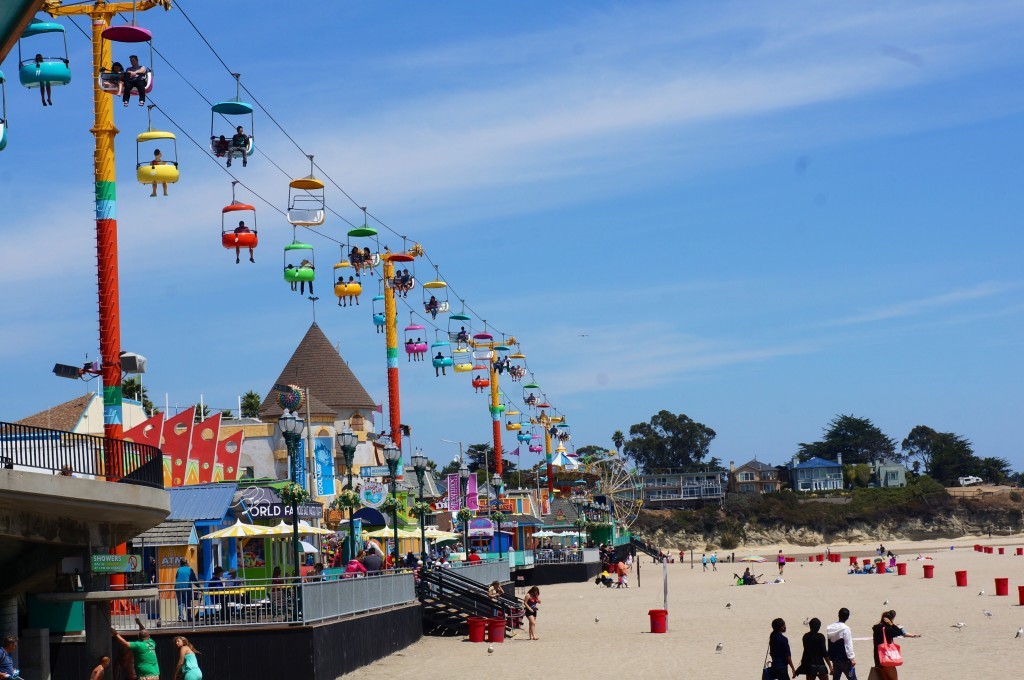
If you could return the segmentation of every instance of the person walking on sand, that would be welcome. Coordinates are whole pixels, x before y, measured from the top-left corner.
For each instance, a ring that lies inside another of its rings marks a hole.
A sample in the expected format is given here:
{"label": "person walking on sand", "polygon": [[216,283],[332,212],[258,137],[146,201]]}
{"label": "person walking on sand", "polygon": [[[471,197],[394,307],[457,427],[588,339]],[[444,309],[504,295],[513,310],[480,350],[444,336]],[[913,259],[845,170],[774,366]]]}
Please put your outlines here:
{"label": "person walking on sand", "polygon": [[778,572],[780,576],[783,574],[786,561],[785,557],[781,548],[778,552],[777,559]]}
{"label": "person walking on sand", "polygon": [[536,619],[538,612],[540,601],[540,592],[538,586],[534,586],[528,590],[524,603],[525,613],[528,623],[529,640],[540,640],[536,635]]}
{"label": "person walking on sand", "polygon": [[874,664],[873,673],[876,673],[881,680],[898,680],[898,672],[896,667],[888,667],[880,665],[878,647],[885,642],[891,642],[897,637],[919,638],[920,634],[909,634],[900,626],[895,623],[896,612],[892,609],[882,613],[880,621],[872,627],[874,658]]}
{"label": "person walking on sand", "polygon": [[717,553],[713,553],[710,559],[711,567],[712,565],[712,570],[713,572],[717,572]]}
{"label": "person walking on sand", "polygon": [[796,668],[793,663],[789,642],[785,635],[786,629],[785,621],[781,618],[777,618],[772,621],[772,632],[769,639],[768,653],[771,663],[770,669],[773,680],[789,680],[788,668],[793,671],[793,677],[796,677]]}
{"label": "person walking on sand", "polygon": [[839,680],[844,673],[848,680],[857,680],[855,656],[852,643],[852,632],[847,624],[850,614],[848,608],[842,607],[838,613],[838,621],[826,627],[826,635],[828,642],[828,655],[832,663],[832,680]]}
{"label": "person walking on sand", "polygon": [[826,640],[824,635],[820,633],[821,621],[817,618],[812,618],[808,623],[810,631],[804,634],[802,639],[803,649],[800,665],[794,673],[794,677],[798,674],[803,674],[807,680],[828,680],[829,675],[832,671],[832,664],[828,656]]}
{"label": "person walking on sand", "polygon": [[197,652],[193,645],[183,636],[174,637],[174,643],[179,650],[179,657],[173,678],[181,678],[181,680],[202,680],[203,676],[197,661]]}
{"label": "person walking on sand", "polygon": [[707,564],[707,555],[702,553],[701,560],[702,567],[703,573],[707,571],[708,562]]}

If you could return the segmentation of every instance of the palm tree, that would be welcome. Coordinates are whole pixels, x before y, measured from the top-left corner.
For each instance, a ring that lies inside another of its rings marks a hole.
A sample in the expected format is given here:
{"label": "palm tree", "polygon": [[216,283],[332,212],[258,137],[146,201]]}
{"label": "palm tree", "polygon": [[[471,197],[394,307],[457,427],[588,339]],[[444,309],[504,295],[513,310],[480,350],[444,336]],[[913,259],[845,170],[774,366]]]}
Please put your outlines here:
{"label": "palm tree", "polygon": [[262,402],[260,394],[251,389],[242,396],[241,405],[241,417],[250,418],[258,418],[260,406]]}
{"label": "palm tree", "polygon": [[122,382],[122,393],[125,398],[136,400],[141,402],[145,413],[151,415],[155,414],[155,406],[148,396],[148,389],[141,383],[141,379],[133,376],[125,378]]}
{"label": "palm tree", "polygon": [[611,438],[615,447],[617,451],[620,455],[625,441],[624,435],[621,430],[616,430],[613,434]]}
{"label": "palm tree", "polygon": [[198,423],[207,418],[211,415],[210,407],[206,404],[204,402],[201,406],[198,404],[195,405],[196,409],[195,413],[194,422]]}

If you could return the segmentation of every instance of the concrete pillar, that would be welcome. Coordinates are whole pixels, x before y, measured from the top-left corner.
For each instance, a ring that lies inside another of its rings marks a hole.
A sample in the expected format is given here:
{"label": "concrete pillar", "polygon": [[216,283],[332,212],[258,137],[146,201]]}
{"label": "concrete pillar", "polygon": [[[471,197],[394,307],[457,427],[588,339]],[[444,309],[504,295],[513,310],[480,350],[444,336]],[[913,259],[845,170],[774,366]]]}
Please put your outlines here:
{"label": "concrete pillar", "polygon": [[[0,642],[5,637],[9,635],[18,636],[18,600],[16,596],[0,598]],[[20,651],[16,650],[14,654],[15,664],[17,668]]]}
{"label": "concrete pillar", "polygon": [[[110,601],[86,601],[85,609],[86,656],[89,664],[95,664],[101,656],[110,656],[113,660],[110,609],[111,605]],[[90,665],[90,669],[94,666]],[[108,668],[108,676],[110,672]]]}
{"label": "concrete pillar", "polygon": [[41,629],[25,629],[20,636],[18,650],[20,655],[19,668],[22,675],[33,680],[51,680],[50,663],[49,629],[43,628]]}

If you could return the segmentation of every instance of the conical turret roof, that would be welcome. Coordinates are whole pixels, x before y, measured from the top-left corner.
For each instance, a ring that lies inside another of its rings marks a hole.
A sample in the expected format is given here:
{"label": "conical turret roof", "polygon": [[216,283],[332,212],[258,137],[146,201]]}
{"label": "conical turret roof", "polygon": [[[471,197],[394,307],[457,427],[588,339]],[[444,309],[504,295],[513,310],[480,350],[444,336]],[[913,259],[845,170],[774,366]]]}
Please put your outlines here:
{"label": "conical turret roof", "polygon": [[[336,414],[346,416],[353,410],[373,410],[377,405],[315,321],[310,327],[274,384],[295,385],[308,389],[312,397],[311,404],[313,411],[323,411],[322,406],[327,406]],[[260,407],[259,414],[262,420],[276,419],[282,412],[278,399],[278,392],[271,386]],[[314,415],[327,415],[324,413],[314,413]]]}

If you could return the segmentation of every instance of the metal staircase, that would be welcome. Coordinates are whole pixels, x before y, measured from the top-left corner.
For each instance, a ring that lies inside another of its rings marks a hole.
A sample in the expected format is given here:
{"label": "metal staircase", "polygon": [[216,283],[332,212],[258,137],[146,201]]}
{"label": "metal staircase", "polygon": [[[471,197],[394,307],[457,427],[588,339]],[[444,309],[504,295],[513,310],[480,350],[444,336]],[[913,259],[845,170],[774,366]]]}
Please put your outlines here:
{"label": "metal staircase", "polygon": [[653,547],[637,536],[631,536],[631,543],[637,550],[646,554],[657,560],[661,558],[662,554],[658,549]]}
{"label": "metal staircase", "polygon": [[504,596],[495,601],[490,598],[487,587],[448,569],[422,570],[416,592],[421,603],[425,634],[460,635],[467,632],[469,618],[475,616],[493,618],[498,610],[505,619],[507,631],[520,626],[524,614],[522,605],[518,600]]}

